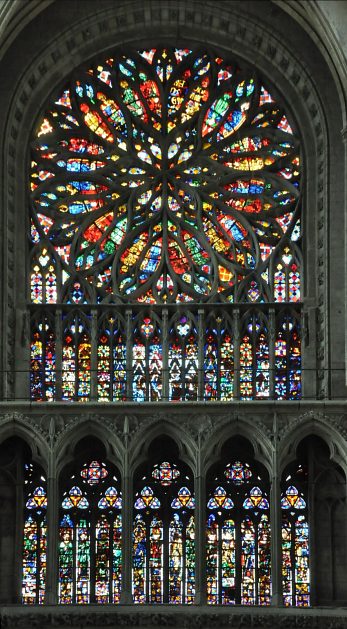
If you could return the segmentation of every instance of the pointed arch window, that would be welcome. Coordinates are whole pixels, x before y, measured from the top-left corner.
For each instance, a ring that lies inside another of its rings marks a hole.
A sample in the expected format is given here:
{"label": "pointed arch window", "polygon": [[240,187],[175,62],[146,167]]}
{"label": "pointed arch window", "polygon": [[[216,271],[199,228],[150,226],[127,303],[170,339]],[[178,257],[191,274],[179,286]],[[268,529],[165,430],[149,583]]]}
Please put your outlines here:
{"label": "pointed arch window", "polygon": [[162,461],[154,465],[150,472],[138,482],[134,506],[133,552],[133,599],[135,603],[149,603],[190,604],[194,603],[195,591],[195,526],[194,518],[195,500],[190,472],[182,464],[178,466],[174,462]]}
{"label": "pointed arch window", "polygon": [[127,379],[126,346],[125,323],[124,318],[119,314],[107,312],[100,318],[98,334],[97,369],[98,401],[125,401],[127,398]]}
{"label": "pointed arch window", "polygon": [[91,345],[90,318],[82,312],[77,311],[66,315],[63,320],[62,361],[62,399],[69,401],[88,401],[90,397],[91,377]]}
{"label": "pointed arch window", "polygon": [[296,313],[291,310],[287,310],[278,314],[276,324],[275,351],[275,399],[300,399],[301,395],[302,378],[301,351],[301,339],[300,322]]}
{"label": "pointed arch window", "polygon": [[267,318],[259,311],[248,312],[244,316],[241,324],[243,331],[240,344],[240,395],[241,399],[265,399],[270,397],[270,376],[269,353],[269,337],[268,332],[269,326]]}
{"label": "pointed arch window", "polygon": [[121,589],[121,555],[122,525],[121,514],[122,498],[116,471],[101,461],[91,460],[74,473],[66,482],[62,494],[60,513],[59,542],[59,604],[80,604],[93,603],[102,604],[119,602]]}
{"label": "pointed arch window", "polygon": [[233,326],[230,318],[226,313],[220,312],[209,314],[206,321],[203,374],[204,374],[204,400],[218,400],[225,401],[233,399],[234,387],[234,359]]}
{"label": "pointed arch window", "polygon": [[[276,90],[245,62],[203,47],[180,48],[160,46],[152,49],[116,49],[75,70],[45,109],[32,133],[30,179],[30,306],[43,320],[47,303],[55,313],[57,387],[52,396],[65,401],[162,401],[226,401],[232,399],[299,398],[301,387],[274,386],[271,380],[275,366],[275,348],[269,337],[269,309],[276,305],[276,312],[290,303],[296,318],[300,315],[302,294],[301,211],[301,146],[295,123]],[[31,379],[31,397],[35,400],[52,400],[43,372],[37,371]],[[243,309],[232,330],[227,314]],[[79,322],[70,321],[73,307],[79,312]],[[118,323],[105,326],[105,312]],[[244,321],[245,303],[249,312]],[[218,308],[214,321],[211,311]]]}
{"label": "pointed arch window", "polygon": [[170,323],[169,346],[168,356],[169,366],[169,399],[175,401],[183,400],[188,401],[193,401],[198,399],[198,374],[199,370],[198,361],[198,326],[196,318],[189,312],[185,312],[179,315],[175,314]]}
{"label": "pointed arch window", "polygon": [[271,542],[269,512],[268,485],[257,472],[255,467],[244,461],[235,460],[225,466],[223,471],[211,477],[208,486],[207,517],[207,602],[211,605],[221,604],[226,605],[269,605],[271,594],[270,546]]}
{"label": "pointed arch window", "polygon": [[282,519],[282,563],[283,585],[283,599],[286,606],[306,607],[310,605],[310,556],[309,533],[307,498],[307,470],[305,466],[299,465],[286,479],[281,497]]}
{"label": "pointed arch window", "polygon": [[56,338],[55,333],[54,318],[51,313],[46,312],[40,315],[36,313],[32,316],[31,323],[30,365],[31,365],[30,379],[31,395],[33,400],[38,401],[53,401],[56,396]]}
{"label": "pointed arch window", "polygon": [[162,339],[160,322],[155,314],[147,315],[146,314],[137,316],[134,328],[133,344],[132,377],[133,400],[139,402],[147,400],[150,401],[159,401],[162,397],[162,385],[163,363]]}
{"label": "pointed arch window", "polygon": [[43,604],[45,596],[46,568],[47,526],[47,499],[46,480],[43,474],[35,463],[26,463],[24,471],[24,518],[23,541],[23,555],[22,564],[23,568],[22,581],[22,602],[25,604]]}

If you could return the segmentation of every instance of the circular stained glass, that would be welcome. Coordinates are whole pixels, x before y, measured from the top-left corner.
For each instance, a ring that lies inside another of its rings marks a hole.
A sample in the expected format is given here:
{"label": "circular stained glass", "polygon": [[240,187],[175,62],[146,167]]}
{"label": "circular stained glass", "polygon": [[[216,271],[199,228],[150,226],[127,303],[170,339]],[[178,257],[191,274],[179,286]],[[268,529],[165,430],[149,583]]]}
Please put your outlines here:
{"label": "circular stained glass", "polygon": [[34,260],[48,255],[46,284],[55,271],[58,294],[50,300],[61,302],[139,302],[148,303],[277,300],[269,275],[272,261],[286,248],[291,255],[300,236],[299,203],[300,162],[299,145],[285,111],[270,87],[264,85],[255,72],[211,51],[161,48],[128,53],[118,51],[75,73],[40,119],[32,145],[31,185],[32,226],[31,231]]}

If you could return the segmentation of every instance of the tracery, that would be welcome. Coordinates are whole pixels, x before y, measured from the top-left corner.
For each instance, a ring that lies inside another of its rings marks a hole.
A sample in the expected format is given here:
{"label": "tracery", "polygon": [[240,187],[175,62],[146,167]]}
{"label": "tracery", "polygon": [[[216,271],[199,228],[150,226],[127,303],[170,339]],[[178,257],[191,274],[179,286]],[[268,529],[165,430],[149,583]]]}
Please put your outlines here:
{"label": "tracery", "polygon": [[22,602],[25,604],[43,604],[45,599],[46,573],[47,520],[46,514],[47,506],[46,480],[39,468],[36,464],[30,462],[25,464],[24,469],[24,513],[22,575]]}
{"label": "tracery", "polygon": [[306,466],[300,464],[286,478],[281,499],[282,517],[282,557],[283,599],[286,606],[306,607],[310,605],[310,557],[307,497],[307,485],[308,471]]}
{"label": "tracery", "polygon": [[33,303],[100,303],[106,301],[152,303],[222,301],[300,301],[300,253],[296,243],[300,238],[300,166],[299,143],[280,101],[252,69],[209,51],[165,48],[125,53],[119,51],[74,74],[38,123],[32,147],[31,189],[33,261],[32,298]]}
{"label": "tracery", "polygon": [[[166,47],[146,50],[117,50],[75,71],[38,120],[31,145],[31,254],[30,291],[32,307],[31,396],[33,400],[106,401],[183,401],[279,398],[294,399],[301,397],[300,333],[301,281],[301,165],[300,144],[296,126],[274,89],[251,66],[210,50]],[[271,319],[271,304],[280,316],[289,302],[291,306],[274,345],[271,338],[277,325]],[[46,306],[62,307],[54,318]]]}
{"label": "tracery", "polygon": [[136,604],[152,603],[187,604],[194,604],[195,590],[195,501],[191,476],[182,464],[179,466],[167,460],[153,465],[150,473],[142,477],[137,486],[139,490],[135,493],[133,543],[133,599]]}
{"label": "tracery", "polygon": [[80,604],[93,603],[102,604],[119,602],[121,589],[121,556],[122,524],[121,513],[122,499],[119,487],[119,480],[109,465],[97,460],[89,460],[64,483],[60,512],[59,545],[59,604]]}
{"label": "tracery", "polygon": [[271,542],[268,493],[264,481],[249,463],[236,460],[224,466],[223,472],[215,473],[208,483],[207,522],[207,604],[212,605],[218,604],[229,605],[241,604],[246,605],[269,605],[271,598],[271,569],[270,546]]}

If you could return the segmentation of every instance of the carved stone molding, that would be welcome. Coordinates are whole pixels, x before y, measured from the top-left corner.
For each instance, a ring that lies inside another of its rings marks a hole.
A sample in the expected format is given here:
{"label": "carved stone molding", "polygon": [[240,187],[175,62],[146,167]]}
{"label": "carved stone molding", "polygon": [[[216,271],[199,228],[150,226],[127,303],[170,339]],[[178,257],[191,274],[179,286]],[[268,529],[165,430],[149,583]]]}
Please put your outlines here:
{"label": "carved stone molding", "polygon": [[299,426],[302,426],[309,421],[323,424],[326,428],[330,429],[332,425],[344,439],[347,440],[347,424],[346,415],[333,413],[329,414],[325,412],[312,410],[308,410],[297,416],[292,416],[288,415],[284,418],[283,416],[279,432],[279,436],[282,441]]}
{"label": "carved stone molding", "polygon": [[311,124],[317,158],[316,197],[309,205],[315,210],[318,206],[317,261],[318,275],[317,360],[322,376],[319,380],[320,393],[323,398],[327,391],[327,315],[328,311],[326,265],[321,264],[327,255],[327,144],[325,121],[314,79],[301,59],[277,37],[270,24],[260,22],[250,15],[236,11],[234,3],[214,2],[197,3],[191,0],[184,3],[174,0],[167,2],[153,0],[140,6],[137,2],[116,2],[111,9],[91,13],[53,39],[35,59],[28,58],[28,66],[14,90],[5,139],[5,152],[8,157],[6,174],[4,181],[5,206],[7,214],[5,235],[7,246],[6,290],[5,313],[6,329],[3,336],[7,341],[7,396],[14,396],[15,352],[16,293],[18,289],[14,281],[16,266],[17,238],[24,239],[16,226],[21,219],[17,216],[18,208],[25,216],[25,189],[17,183],[25,180],[26,149],[29,131],[36,113],[42,105],[43,99],[66,74],[66,58],[69,58],[69,67],[73,68],[102,49],[136,40],[140,37],[155,38],[159,32],[164,39],[179,33],[182,40],[197,40],[225,48],[252,60],[256,58],[261,71],[283,77],[281,90],[287,85],[293,98],[306,112]]}
{"label": "carved stone molding", "polygon": [[33,611],[28,608],[22,614],[15,611],[7,611],[1,613],[1,627],[39,627],[43,629],[47,627],[90,627],[99,628],[107,626],[114,627],[138,627],[149,628],[178,627],[184,629],[194,628],[199,629],[208,629],[226,627],[237,629],[260,629],[265,627],[270,629],[347,629],[347,618],[311,612],[310,614],[298,613],[279,613],[277,609],[269,613],[262,613],[257,610],[238,610],[238,613],[232,612],[226,613],[214,611],[207,612],[197,609],[188,613],[177,609],[173,612],[151,610],[150,614],[145,608],[140,610],[116,611],[93,611],[86,606],[82,609],[72,611],[64,609],[47,610]]}

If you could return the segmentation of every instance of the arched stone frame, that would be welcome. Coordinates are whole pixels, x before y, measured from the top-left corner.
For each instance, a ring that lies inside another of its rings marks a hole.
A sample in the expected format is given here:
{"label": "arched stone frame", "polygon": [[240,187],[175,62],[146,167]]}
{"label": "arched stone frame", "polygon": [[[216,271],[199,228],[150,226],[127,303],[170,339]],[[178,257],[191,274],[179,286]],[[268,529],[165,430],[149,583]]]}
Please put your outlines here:
{"label": "arched stone frame", "polygon": [[[82,415],[79,422],[73,424],[57,438],[54,448],[54,459],[55,467],[51,490],[51,499],[54,504],[54,515],[52,519],[52,532],[51,536],[52,542],[48,554],[50,561],[50,569],[48,573],[46,603],[56,603],[58,599],[59,565],[58,549],[59,517],[61,499],[60,490],[60,482],[65,470],[74,463],[76,456],[76,449],[81,440],[89,437],[97,440],[105,450],[105,458],[119,471],[120,477],[119,479],[123,498],[125,493],[124,480],[124,445],[116,434],[98,418],[96,421],[90,418],[84,419]],[[125,568],[124,552],[122,552],[122,574]],[[125,526],[122,520],[123,536]]]}
{"label": "arched stone frame", "polygon": [[[129,582],[123,583],[126,593],[127,602],[133,603],[132,587],[133,555],[134,505],[134,498],[135,480],[139,470],[153,461],[153,453],[150,457],[149,448],[157,438],[167,438],[174,443],[177,448],[177,464],[181,463],[191,472],[195,498],[194,518],[195,526],[195,605],[200,601],[200,571],[201,559],[199,551],[200,538],[199,533],[200,528],[199,497],[199,486],[196,467],[197,460],[197,448],[190,436],[178,428],[172,420],[163,421],[161,417],[152,422],[149,427],[141,427],[130,447],[128,496],[126,508],[131,516],[131,523],[124,546],[124,550],[127,556],[130,567]],[[162,586],[162,595],[165,601],[165,582]],[[161,454],[157,452],[155,463],[159,462]],[[164,569],[163,577],[164,582],[167,576]]]}
{"label": "arched stone frame", "polygon": [[315,435],[321,438],[328,446],[330,453],[330,459],[341,467],[344,473],[347,475],[347,435],[339,423],[339,417],[335,423],[330,416],[318,412],[312,411],[306,414],[299,415],[285,431],[281,434],[278,446],[278,455],[280,462],[279,472],[282,473],[286,466],[295,459],[297,449],[300,442],[306,437],[310,435]]}
{"label": "arched stone frame", "polygon": [[[304,369],[318,369],[319,397],[329,396],[328,377],[329,360],[328,335],[327,228],[328,220],[326,156],[328,152],[326,124],[320,98],[312,78],[296,56],[270,32],[269,25],[258,24],[253,17],[241,15],[232,7],[208,3],[198,9],[193,2],[184,8],[179,1],[166,7],[160,2],[145,10],[128,3],[87,18],[58,37],[45,51],[44,57],[32,62],[17,85],[9,114],[5,145],[9,158],[5,181],[8,193],[6,201],[8,233],[6,284],[7,360],[8,379],[4,394],[9,397],[18,396],[20,391],[26,391],[25,398],[29,394],[25,373],[28,359],[25,349],[28,328],[25,302],[16,301],[14,290],[21,286],[21,295],[25,286],[25,267],[16,268],[15,251],[26,249],[25,235],[15,232],[14,212],[18,210],[24,218],[26,211],[26,152],[31,128],[37,114],[54,88],[64,80],[66,54],[69,55],[70,67],[75,67],[96,53],[117,43],[138,41],[139,46],[146,43],[135,34],[140,31],[148,41],[153,38],[153,32],[160,26],[162,40],[171,39],[207,41],[211,45],[232,50],[237,56],[252,59],[257,49],[256,67],[265,75],[269,77],[283,96],[303,130],[303,147],[306,154],[306,196],[309,201],[304,209],[305,232],[316,233],[316,247],[305,251],[306,268],[305,309],[305,328],[310,331],[310,343],[304,350]],[[316,397],[315,383],[305,382],[304,397]],[[317,305],[318,311],[316,331],[314,310]],[[25,374],[15,378],[15,371],[21,371]],[[315,338],[317,338],[317,355],[315,355]],[[318,279],[316,292],[314,278]],[[319,270],[316,278],[315,267]]]}
{"label": "arched stone frame", "polygon": [[[201,521],[202,535],[200,539],[200,546],[203,550],[201,560],[201,589],[203,593],[202,601],[206,604],[206,506],[208,497],[206,492],[208,472],[214,464],[220,462],[222,449],[226,442],[238,437],[244,438],[254,451],[254,461],[261,463],[267,472],[269,482],[270,516],[271,530],[275,529],[275,525],[278,515],[278,511],[273,500],[274,496],[272,487],[273,481],[273,458],[274,447],[271,440],[262,427],[253,423],[251,417],[244,416],[240,413],[231,423],[231,417],[219,421],[200,445],[199,452],[201,476],[203,487],[201,487],[201,503],[199,509],[199,514]],[[277,556],[274,552],[273,531],[271,537],[271,565],[273,593],[271,600],[275,601],[274,593],[277,594],[276,566]]]}
{"label": "arched stone frame", "polygon": [[[43,471],[46,477],[46,482],[48,479],[49,455],[47,445],[38,430],[34,435],[30,426],[23,421],[23,417],[18,414],[8,415],[6,420],[0,423],[0,446],[10,438],[17,438],[24,443],[31,455],[30,461],[39,466]],[[9,527],[13,531],[14,547],[18,550],[15,552],[13,569],[14,575],[14,580],[13,585],[15,590],[13,594],[15,598],[14,602],[21,603],[23,568],[23,543],[24,509],[25,505],[24,498],[25,493],[24,488],[24,466],[21,475],[20,482],[18,482],[18,477],[11,480],[15,487],[14,521],[8,522]],[[48,508],[46,512],[48,519]],[[9,487],[10,485],[10,475],[9,477]]]}
{"label": "arched stone frame", "polygon": [[[280,463],[278,478],[282,479],[284,471],[293,463],[297,460],[297,451],[299,446],[302,441],[309,437],[319,437],[326,446],[329,452],[329,461],[337,466],[346,477],[347,446],[346,433],[339,424],[338,417],[335,422],[328,416],[318,412],[311,411],[298,417],[293,423],[293,426],[288,428],[282,435],[278,445],[278,459]],[[316,566],[316,554],[314,551],[316,548],[316,530],[317,524],[313,504],[316,500],[315,489],[317,482],[317,477],[314,482],[309,484],[308,491],[308,502],[309,542],[312,549],[310,560],[311,588],[311,605],[317,605],[316,591],[319,575]],[[326,470],[320,473],[326,474]]]}

